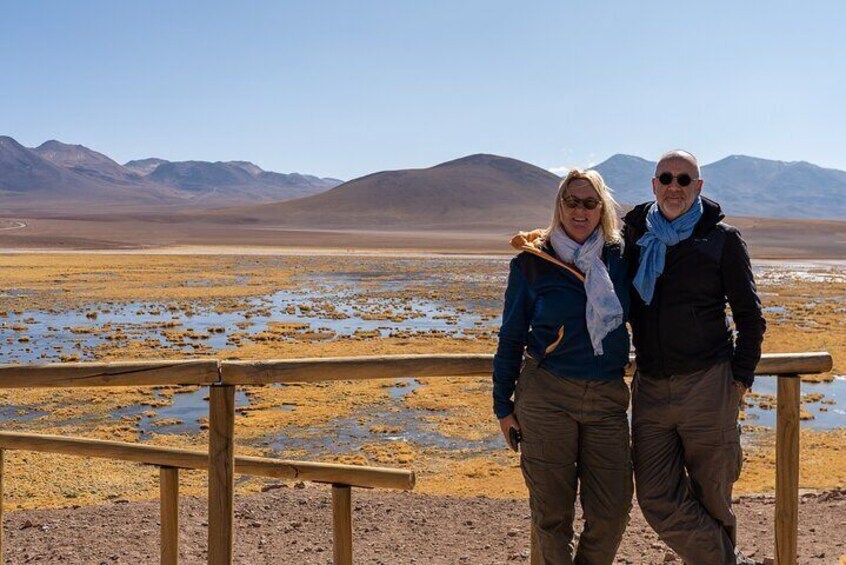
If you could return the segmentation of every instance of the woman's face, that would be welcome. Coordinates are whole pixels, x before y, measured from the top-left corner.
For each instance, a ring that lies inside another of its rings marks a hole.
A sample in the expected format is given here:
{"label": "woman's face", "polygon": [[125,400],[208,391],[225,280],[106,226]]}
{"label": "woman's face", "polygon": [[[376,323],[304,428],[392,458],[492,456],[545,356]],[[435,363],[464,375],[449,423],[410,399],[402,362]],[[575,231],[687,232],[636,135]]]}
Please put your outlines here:
{"label": "woman's face", "polygon": [[[602,208],[602,203],[596,191],[588,180],[582,179],[575,179],[569,183],[559,204],[561,208],[561,220],[564,231],[570,238],[580,244],[584,243],[600,223]],[[592,204],[596,204],[593,209],[588,209]]]}

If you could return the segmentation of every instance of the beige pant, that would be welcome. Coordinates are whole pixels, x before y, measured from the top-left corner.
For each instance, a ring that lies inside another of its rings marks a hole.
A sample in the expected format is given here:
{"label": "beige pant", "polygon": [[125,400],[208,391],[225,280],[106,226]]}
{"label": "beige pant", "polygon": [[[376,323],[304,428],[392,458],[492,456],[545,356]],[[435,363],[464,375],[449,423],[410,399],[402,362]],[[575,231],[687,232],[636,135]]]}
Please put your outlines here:
{"label": "beige pant", "polygon": [[740,473],[742,458],[737,421],[739,398],[729,363],[721,363],[709,369],[685,375],[674,375],[668,378],[656,378],[638,371],[633,382],[633,454],[638,503],[648,522],[663,540],[690,565],[735,564],[734,552],[736,520],[731,507],[732,488]]}
{"label": "beige pant", "polygon": [[[521,466],[529,491],[532,520],[543,564],[612,564],[629,519],[633,493],[628,424],[626,413],[630,397],[628,388],[622,379],[605,382],[559,378],[537,367],[537,363],[530,358],[519,377],[515,394],[515,415],[522,429]],[[584,514],[584,527],[574,556],[573,524],[577,488]]]}

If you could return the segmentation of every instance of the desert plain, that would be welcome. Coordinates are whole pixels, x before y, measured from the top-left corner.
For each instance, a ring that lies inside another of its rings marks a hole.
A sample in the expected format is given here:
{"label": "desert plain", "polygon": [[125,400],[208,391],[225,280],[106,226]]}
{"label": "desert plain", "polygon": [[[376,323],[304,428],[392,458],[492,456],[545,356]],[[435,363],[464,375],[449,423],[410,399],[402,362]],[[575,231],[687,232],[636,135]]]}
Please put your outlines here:
{"label": "desert plain", "polygon": [[[283,245],[214,246],[185,241],[178,245],[76,250],[39,247],[39,239],[0,254],[0,338],[3,344],[3,363],[188,358],[264,359],[420,353],[493,353],[496,335],[510,254],[495,236],[462,244],[460,237],[443,237],[432,247],[405,233],[394,247],[362,236],[355,245],[349,236],[332,246],[317,245],[339,235],[298,235]],[[518,456],[506,449],[491,411],[490,377],[422,379],[411,377],[394,381],[346,381],[290,386],[243,387],[236,395],[236,453],[405,468],[417,472],[415,493],[447,498],[526,500]],[[835,361],[832,373],[803,377],[800,488],[807,493],[840,492],[846,484],[846,273],[843,260],[754,259],[754,264],[768,323],[764,352],[830,351]],[[208,443],[206,388],[184,387],[74,389],[0,389],[3,429],[205,449]],[[6,453],[4,501],[7,510],[27,511],[155,500],[159,496],[158,470],[133,464],[13,451]],[[775,487],[773,378],[760,376],[743,413],[744,472],[735,489],[738,496],[771,496]],[[205,473],[182,472],[180,495],[203,497],[207,491]],[[238,476],[235,492],[244,495],[277,489],[279,482]]]}

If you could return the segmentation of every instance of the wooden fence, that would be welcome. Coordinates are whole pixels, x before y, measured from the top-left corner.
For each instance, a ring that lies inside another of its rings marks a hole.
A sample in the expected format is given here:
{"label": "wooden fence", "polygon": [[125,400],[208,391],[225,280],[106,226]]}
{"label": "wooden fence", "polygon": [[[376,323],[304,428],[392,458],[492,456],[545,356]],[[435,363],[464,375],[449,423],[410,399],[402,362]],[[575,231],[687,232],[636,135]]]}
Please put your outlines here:
{"label": "wooden fence", "polygon": [[[178,549],[178,470],[183,469],[209,470],[209,456],[206,452],[92,439],[8,432],[0,432],[0,493],[2,493],[4,450],[21,450],[120,460],[158,466],[160,470],[161,564],[177,564]],[[350,498],[351,487],[380,488],[411,490],[416,479],[411,471],[392,469],[284,460],[255,457],[235,457],[233,473],[281,479],[291,479],[332,484],[333,500]],[[333,504],[333,519],[336,534],[335,541],[336,551],[349,554],[351,550],[351,534],[346,525],[351,524],[350,507]],[[0,518],[2,518],[2,500],[0,500]]]}
{"label": "wooden fence", "polygon": [[[231,565],[234,541],[234,474],[240,473],[281,478],[296,478],[333,484],[334,562],[347,565],[352,563],[351,486],[412,489],[415,475],[408,471],[234,456],[234,394],[236,386],[347,380],[445,377],[490,375],[492,368],[492,354],[460,354],[456,355],[416,355],[250,361],[220,361],[214,360],[102,363],[68,363],[33,365],[0,365],[0,388],[191,385],[209,385],[209,453],[97,440],[0,432],[0,480],[3,472],[2,449],[22,449],[133,461],[160,466],[162,513],[162,563],[176,563],[178,528],[178,469],[206,469],[209,475],[208,563],[214,565]],[[765,354],[755,372],[759,375],[778,375],[775,528],[776,564],[796,563],[798,528],[798,484],[800,375],[831,371],[833,361],[828,353]],[[531,561],[538,562],[535,551]]]}

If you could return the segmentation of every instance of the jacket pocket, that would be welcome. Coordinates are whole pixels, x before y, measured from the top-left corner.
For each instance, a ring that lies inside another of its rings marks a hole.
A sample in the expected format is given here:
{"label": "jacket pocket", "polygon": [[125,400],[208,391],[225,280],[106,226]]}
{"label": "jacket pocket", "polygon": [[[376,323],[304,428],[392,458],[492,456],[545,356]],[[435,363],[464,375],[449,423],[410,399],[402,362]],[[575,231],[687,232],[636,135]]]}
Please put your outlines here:
{"label": "jacket pocket", "polygon": [[704,335],[703,326],[698,312],[696,306],[690,305],[691,322],[693,333],[696,339],[702,340]]}

